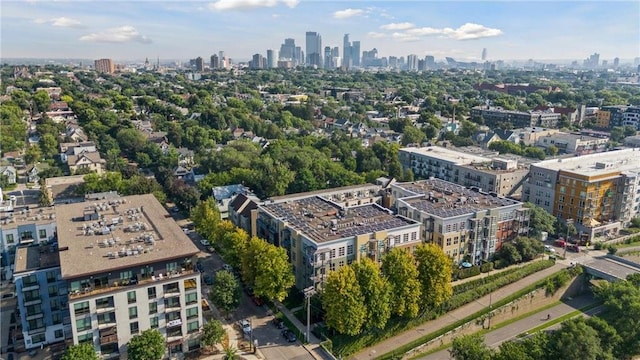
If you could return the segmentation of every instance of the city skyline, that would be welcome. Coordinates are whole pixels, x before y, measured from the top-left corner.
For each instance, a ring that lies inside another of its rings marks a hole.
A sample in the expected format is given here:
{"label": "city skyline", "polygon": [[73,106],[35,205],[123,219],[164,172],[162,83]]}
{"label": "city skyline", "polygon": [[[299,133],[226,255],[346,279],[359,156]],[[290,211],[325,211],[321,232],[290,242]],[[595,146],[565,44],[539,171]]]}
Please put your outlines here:
{"label": "city skyline", "polygon": [[208,58],[219,51],[224,51],[230,59],[246,60],[256,53],[265,55],[268,49],[278,50],[284,38],[292,38],[304,49],[306,32],[315,32],[322,36],[322,46],[342,47],[344,34],[361,41],[360,52],[376,48],[380,57],[416,55],[422,58],[429,54],[440,60],[447,56],[463,60],[481,61],[483,49],[488,49],[488,60],[514,60],[539,59],[579,60],[596,51],[602,59],[632,59],[640,55],[640,27],[640,2],[520,2],[444,2],[336,1],[328,2],[285,0],[227,0],[187,2],[147,1],[106,3],[102,2],[59,2],[28,0],[1,2],[2,38],[1,52],[3,58],[112,58],[117,60],[155,58]]}

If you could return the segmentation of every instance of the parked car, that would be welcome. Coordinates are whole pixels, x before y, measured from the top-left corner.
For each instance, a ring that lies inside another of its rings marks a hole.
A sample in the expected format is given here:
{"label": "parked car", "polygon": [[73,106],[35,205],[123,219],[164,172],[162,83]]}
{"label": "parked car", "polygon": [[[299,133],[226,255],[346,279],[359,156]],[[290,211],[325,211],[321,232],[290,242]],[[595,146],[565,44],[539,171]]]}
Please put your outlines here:
{"label": "parked car", "polygon": [[200,242],[204,247],[205,245],[205,247],[210,245],[209,241],[205,239],[201,239]]}
{"label": "parked car", "polygon": [[249,321],[245,319],[240,321],[240,325],[244,334],[247,335],[251,334],[251,325]]}
{"label": "parked car", "polygon": [[212,276],[207,274],[202,277],[202,281],[207,285],[213,285],[213,278]]}
{"label": "parked car", "polygon": [[233,273],[233,268],[232,266],[228,264],[224,264],[223,266],[223,270],[227,271],[231,273]]}
{"label": "parked car", "polygon": [[278,318],[274,318],[272,321],[273,325],[277,328],[280,329],[284,329],[285,327],[284,321],[282,319]]}
{"label": "parked car", "polygon": [[289,342],[293,342],[297,341],[297,339],[294,333],[288,329],[286,329],[281,332],[281,333],[284,338]]}
{"label": "parked car", "polygon": [[545,251],[552,253],[555,253],[555,249],[552,246],[548,245],[544,245]]}
{"label": "parked car", "polygon": [[213,253],[215,252],[215,250],[213,246],[207,246],[206,249],[208,252]]}

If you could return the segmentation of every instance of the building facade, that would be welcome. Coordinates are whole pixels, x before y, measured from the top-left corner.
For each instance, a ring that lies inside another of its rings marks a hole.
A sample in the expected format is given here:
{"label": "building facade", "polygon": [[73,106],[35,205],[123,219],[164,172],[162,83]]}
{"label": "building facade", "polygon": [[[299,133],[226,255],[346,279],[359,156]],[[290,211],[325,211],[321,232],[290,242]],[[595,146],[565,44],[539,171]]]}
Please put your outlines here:
{"label": "building facade", "polygon": [[415,176],[425,179],[432,177],[468,187],[477,187],[486,192],[494,192],[501,196],[516,196],[520,194],[523,182],[528,173],[528,169],[518,164],[517,160],[502,158],[489,158],[435,146],[417,148],[402,148],[399,152],[399,159],[404,169],[412,169]]}
{"label": "building facade", "polygon": [[582,155],[606,151],[609,139],[588,136],[579,134],[560,133],[544,136],[538,139],[536,145],[540,147],[547,148],[554,146],[562,153]]}
{"label": "building facade", "polygon": [[597,237],[616,233],[638,215],[640,200],[637,190],[640,171],[640,149],[625,149],[572,158],[549,160],[531,165],[530,177],[525,184],[523,198],[543,208],[548,212],[564,220],[573,220],[581,238],[587,240]]}
{"label": "building facade", "polygon": [[436,244],[457,263],[467,262],[477,264],[489,260],[500,247],[503,242],[513,240],[518,236],[527,234],[529,217],[527,208],[523,207],[521,202],[492,195],[438,179],[431,179],[409,183],[397,183],[391,185],[391,192],[398,214],[414,220],[421,224],[421,236],[426,242]]}
{"label": "building facade", "polygon": [[557,127],[561,120],[561,114],[550,110],[542,111],[526,111],[526,112],[506,110],[500,107],[484,106],[477,106],[471,109],[471,118],[476,119],[483,119],[484,124],[492,128],[497,127],[502,123],[507,123],[515,128],[530,127]]}
{"label": "building facade", "polygon": [[111,74],[115,73],[115,65],[112,59],[100,59],[94,61],[95,70],[100,73],[107,73]]}

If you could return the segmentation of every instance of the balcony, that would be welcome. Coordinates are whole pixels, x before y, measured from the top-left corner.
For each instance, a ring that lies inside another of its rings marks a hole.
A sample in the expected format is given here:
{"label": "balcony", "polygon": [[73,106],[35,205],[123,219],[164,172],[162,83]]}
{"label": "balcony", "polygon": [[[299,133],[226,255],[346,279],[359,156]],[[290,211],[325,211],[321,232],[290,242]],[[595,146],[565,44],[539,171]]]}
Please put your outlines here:
{"label": "balcony", "polygon": [[197,271],[191,267],[190,267],[161,275],[143,279],[136,279],[135,283],[129,281],[125,283],[119,282],[114,282],[100,287],[92,286],[86,287],[81,290],[76,290],[69,293],[69,298],[73,299],[116,291],[122,291],[126,288],[129,287],[170,280],[174,281],[191,276]]}
{"label": "balcony", "polygon": [[44,324],[43,323],[40,327],[32,329],[29,330],[28,333],[30,336],[40,334],[45,332],[46,330],[46,328]]}
{"label": "balcony", "polygon": [[29,283],[23,283],[22,292],[32,291],[35,290],[39,290],[40,287],[38,282],[33,282]]}
{"label": "balcony", "polygon": [[41,318],[43,318],[43,313],[41,312],[37,312],[39,313],[27,313],[26,315],[26,319],[27,321],[36,319]]}
{"label": "balcony", "polygon": [[118,342],[118,338],[116,333],[108,335],[102,336],[100,338],[100,345],[103,345],[111,343],[116,343]]}
{"label": "balcony", "polygon": [[172,328],[177,327],[182,325],[182,320],[179,318],[172,320],[166,322],[166,327],[168,328]]}
{"label": "balcony", "polygon": [[40,297],[36,298],[29,297],[24,299],[24,304],[25,308],[27,306],[34,305],[42,303],[42,299]]}

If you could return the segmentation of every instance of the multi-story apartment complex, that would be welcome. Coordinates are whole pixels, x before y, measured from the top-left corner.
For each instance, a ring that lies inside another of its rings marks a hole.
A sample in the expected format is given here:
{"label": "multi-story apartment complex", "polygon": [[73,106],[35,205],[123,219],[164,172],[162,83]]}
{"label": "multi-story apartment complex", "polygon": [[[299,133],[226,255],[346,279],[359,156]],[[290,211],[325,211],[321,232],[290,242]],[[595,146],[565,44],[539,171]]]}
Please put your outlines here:
{"label": "multi-story apartment complex", "polygon": [[636,106],[632,106],[627,108],[625,112],[622,115],[622,125],[625,126],[633,126],[637,128],[635,129],[640,129],[640,107]]}
{"label": "multi-story apartment complex", "polygon": [[[3,203],[11,202],[11,206],[6,208],[0,215],[0,246],[2,265],[5,270],[2,273],[2,279],[10,279],[12,271],[11,267],[14,263],[14,259],[17,247],[22,246],[38,245],[39,243],[53,240],[56,235],[56,225],[55,212],[53,208],[40,208],[32,210],[20,203],[20,199],[16,198]],[[2,196],[2,192],[0,188],[0,196]]]}
{"label": "multi-story apartment complex", "polygon": [[501,123],[506,123],[511,124],[514,128],[539,126],[542,127],[556,127],[561,120],[561,114],[553,112],[552,110],[538,111],[526,111],[526,112],[506,110],[500,107],[484,106],[477,106],[471,109],[471,117],[475,119],[483,119],[485,125],[492,127],[496,127]]}
{"label": "multi-story apartment complex", "polygon": [[435,146],[417,148],[402,148],[399,152],[399,160],[403,167],[412,169],[415,176],[422,178],[428,178],[433,177],[468,187],[477,187],[486,192],[493,192],[501,196],[516,196],[520,194],[523,181],[529,172],[525,167],[519,166],[517,160],[502,158],[489,158]]}
{"label": "multi-story apartment complex", "polygon": [[25,348],[30,349],[46,344],[62,341],[72,336],[68,305],[68,293],[66,284],[61,278],[59,259],[55,243],[49,244],[42,242],[41,245],[17,247],[13,278],[18,296],[17,306],[20,314],[19,318],[24,339]]}
{"label": "multi-story apartment complex", "polygon": [[306,197],[269,203],[259,207],[257,220],[258,236],[286,249],[293,267],[297,287],[301,289],[322,282],[325,274],[340,267],[367,257],[379,262],[383,254],[393,247],[407,248],[412,251],[420,242],[420,224],[404,217],[392,215],[391,211],[374,203],[350,207],[340,205],[326,198],[318,196]]}
{"label": "multi-story apartment complex", "polygon": [[553,145],[562,153],[573,153],[578,155],[582,155],[606,151],[609,138],[594,137],[585,135],[568,133],[556,133],[538,138],[536,145],[545,149]]}
{"label": "multi-story apartment complex", "polygon": [[621,126],[623,122],[623,113],[627,110],[628,106],[620,105],[614,105],[610,106],[605,106],[601,107],[596,116],[597,124],[602,125],[598,127],[607,128],[611,128],[617,126]]}
{"label": "multi-story apartment complex", "polygon": [[562,219],[573,219],[582,239],[588,240],[594,237],[616,233],[633,218],[637,216],[640,209],[640,194],[638,194],[640,167],[640,149],[625,149],[571,158],[549,160],[531,165],[530,176],[524,186],[523,199],[542,207],[548,212]]}
{"label": "multi-story apartment complex", "polygon": [[513,239],[519,235],[526,235],[528,228],[528,209],[522,206],[521,202],[489,194],[438,179],[431,179],[409,183],[397,183],[391,185],[391,195],[395,201],[395,206],[399,215],[413,219],[422,225],[421,236],[425,241],[439,245],[445,253],[459,263],[464,261],[476,264],[489,259],[500,247],[503,242]]}
{"label": "multi-story apartment complex", "polygon": [[100,73],[107,73],[111,74],[115,73],[115,67],[114,63],[112,59],[100,59],[94,61],[95,70]]}
{"label": "multi-story apartment complex", "polygon": [[[200,275],[194,268],[191,258],[199,251],[175,222],[166,220],[170,216],[153,195],[139,195],[111,199],[106,202],[98,203],[83,202],[56,206],[59,270],[57,277],[68,291],[68,304],[70,328],[65,336],[72,338],[74,344],[89,342],[105,358],[118,357],[126,352],[126,346],[132,336],[150,328],[158,329],[167,338],[167,348],[173,353],[189,351],[199,347],[199,332],[202,325]],[[19,301],[24,301],[28,293],[23,289],[18,293]],[[51,331],[45,326],[46,334]]]}

